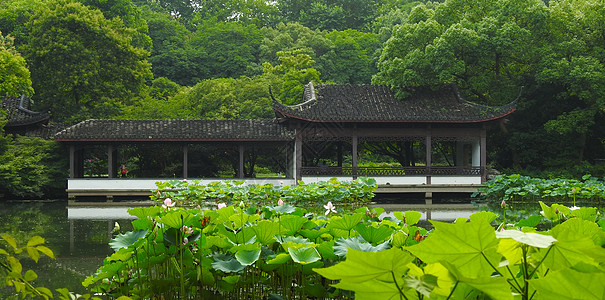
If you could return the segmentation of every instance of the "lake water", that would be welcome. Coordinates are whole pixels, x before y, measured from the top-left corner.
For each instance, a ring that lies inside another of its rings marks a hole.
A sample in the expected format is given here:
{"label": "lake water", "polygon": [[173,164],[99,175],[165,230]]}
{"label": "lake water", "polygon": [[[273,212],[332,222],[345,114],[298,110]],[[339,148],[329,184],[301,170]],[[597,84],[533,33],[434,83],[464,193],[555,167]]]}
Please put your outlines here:
{"label": "lake water", "polygon": [[[40,277],[36,280],[37,286],[44,286],[52,289],[65,287],[72,291],[81,293],[86,292],[80,283],[88,276],[96,271],[105,257],[111,253],[108,243],[116,222],[120,225],[120,232],[126,232],[132,230],[131,217],[127,212],[128,206],[121,205],[109,206],[104,204],[100,207],[74,206],[69,206],[67,201],[11,201],[0,203],[0,233],[12,235],[24,244],[30,237],[37,235],[44,237],[49,248],[53,250],[57,259],[53,260],[45,257],[41,258],[38,264],[28,259],[22,259],[25,268],[33,269]],[[403,204],[386,203],[371,205],[384,207],[387,212],[397,211],[414,210],[421,212],[425,224],[428,219],[447,221],[452,221],[459,217],[467,217],[479,209],[469,204],[433,204],[431,208],[423,204]]]}

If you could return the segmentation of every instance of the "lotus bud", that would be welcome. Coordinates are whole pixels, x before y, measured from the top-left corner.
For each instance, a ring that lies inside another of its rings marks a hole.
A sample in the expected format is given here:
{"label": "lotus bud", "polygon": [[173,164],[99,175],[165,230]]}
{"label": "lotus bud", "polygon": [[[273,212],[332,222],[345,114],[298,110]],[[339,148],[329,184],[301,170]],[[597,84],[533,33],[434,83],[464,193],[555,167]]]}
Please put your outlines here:
{"label": "lotus bud", "polygon": [[501,204],[501,208],[503,208],[503,210],[506,206],[506,201],[504,200],[502,200]]}

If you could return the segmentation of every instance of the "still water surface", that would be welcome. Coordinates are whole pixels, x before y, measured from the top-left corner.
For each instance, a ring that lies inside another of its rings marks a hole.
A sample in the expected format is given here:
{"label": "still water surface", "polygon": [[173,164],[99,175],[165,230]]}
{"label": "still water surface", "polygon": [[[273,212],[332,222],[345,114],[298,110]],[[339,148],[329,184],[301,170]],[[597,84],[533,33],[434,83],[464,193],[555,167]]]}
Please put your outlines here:
{"label": "still water surface", "polygon": [[[120,232],[126,232],[132,230],[131,222],[132,217],[127,213],[128,206],[98,207],[68,207],[68,201],[33,201],[29,202],[17,201],[0,202],[0,233],[14,235],[22,244],[33,236],[38,235],[46,238],[46,245],[53,250],[57,259],[53,260],[45,257],[37,264],[28,259],[23,259],[24,268],[35,270],[39,277],[36,281],[38,286],[44,286],[52,289],[65,287],[72,291],[81,293],[86,292],[80,283],[100,266],[104,258],[112,252],[108,244],[116,222],[120,225]],[[425,222],[429,219],[445,221],[452,221],[459,217],[467,217],[479,209],[469,204],[435,204],[430,208],[421,204],[406,205],[389,203],[372,205],[383,207],[388,212],[396,211],[415,210],[423,214],[422,218]]]}

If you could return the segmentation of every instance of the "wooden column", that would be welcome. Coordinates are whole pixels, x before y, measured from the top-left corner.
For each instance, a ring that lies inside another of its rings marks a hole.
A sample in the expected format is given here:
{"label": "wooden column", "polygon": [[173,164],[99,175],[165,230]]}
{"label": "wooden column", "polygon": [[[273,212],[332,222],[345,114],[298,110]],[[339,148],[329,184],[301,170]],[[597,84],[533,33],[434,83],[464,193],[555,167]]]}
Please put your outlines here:
{"label": "wooden column", "polygon": [[481,165],[481,177],[482,183],[486,181],[487,179],[487,169],[486,171],[487,165],[486,142],[486,129],[484,125],[481,132],[480,143],[481,159],[480,167]]}
{"label": "wooden column", "polygon": [[71,144],[69,147],[70,155],[69,161],[70,167],[70,178],[76,178],[76,152],[75,145]]}
{"label": "wooden column", "polygon": [[183,179],[186,179],[188,176],[188,144],[184,144],[182,147],[183,155]]}
{"label": "wooden column", "polygon": [[352,159],[353,179],[356,179],[357,177],[357,172],[358,148],[358,138],[355,134],[352,138]]}
{"label": "wooden column", "polygon": [[464,142],[462,141],[456,141],[456,160],[455,164],[459,169],[465,166],[464,153]]}
{"label": "wooden column", "polygon": [[117,170],[116,166],[117,162],[117,151],[114,146],[114,145],[110,144],[107,149],[108,165],[108,170],[107,168],[108,174],[108,178],[115,178],[116,176]]}
{"label": "wooden column", "polygon": [[298,182],[298,180],[302,180],[302,174],[301,170],[302,166],[302,153],[303,145],[302,132],[300,132],[300,129],[296,129],[296,133],[294,149],[294,177]]}
{"label": "wooden column", "polygon": [[337,166],[341,168],[342,168],[343,164],[343,161],[342,142],[337,142]]}
{"label": "wooden column", "polygon": [[243,144],[239,144],[238,146],[239,154],[239,159],[238,178],[240,178],[241,179],[245,177],[244,170],[244,154],[245,148]]}
{"label": "wooden column", "polygon": [[427,129],[427,134],[425,138],[425,144],[426,150],[425,148],[426,154],[426,184],[431,184],[431,177],[432,145],[432,133],[430,125]]}

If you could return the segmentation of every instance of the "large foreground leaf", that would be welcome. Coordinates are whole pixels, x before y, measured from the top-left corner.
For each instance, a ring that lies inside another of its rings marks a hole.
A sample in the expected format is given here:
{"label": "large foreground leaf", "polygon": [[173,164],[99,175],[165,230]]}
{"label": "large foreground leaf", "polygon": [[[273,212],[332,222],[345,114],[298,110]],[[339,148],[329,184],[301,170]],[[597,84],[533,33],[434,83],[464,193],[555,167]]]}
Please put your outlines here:
{"label": "large foreground leaf", "polygon": [[550,274],[542,278],[530,281],[530,283],[537,291],[538,299],[595,299],[603,300],[605,293],[605,273],[584,273],[569,269],[565,269]]}
{"label": "large foreground leaf", "polygon": [[386,281],[392,281],[392,271],[398,279],[408,270],[407,264],[413,261],[414,258],[407,252],[400,249],[394,248],[379,252],[365,252],[352,249],[349,250],[345,261],[324,269],[314,269],[314,271],[327,278],[332,280],[336,280],[356,282],[363,282],[376,279]]}
{"label": "large foreground leaf", "polygon": [[491,265],[498,265],[501,256],[496,252],[498,243],[493,227],[487,221],[475,222],[468,222],[452,224],[434,221],[431,221],[435,228],[434,232],[422,242],[416,245],[409,247],[408,250],[426,263],[444,262],[448,262],[452,264],[466,277],[475,278],[482,276],[489,276],[494,271]]}

